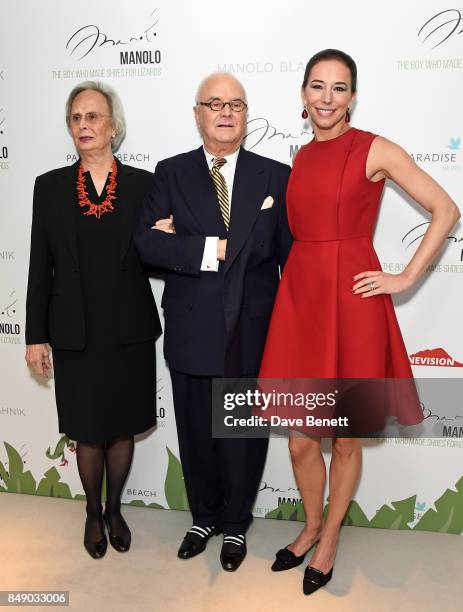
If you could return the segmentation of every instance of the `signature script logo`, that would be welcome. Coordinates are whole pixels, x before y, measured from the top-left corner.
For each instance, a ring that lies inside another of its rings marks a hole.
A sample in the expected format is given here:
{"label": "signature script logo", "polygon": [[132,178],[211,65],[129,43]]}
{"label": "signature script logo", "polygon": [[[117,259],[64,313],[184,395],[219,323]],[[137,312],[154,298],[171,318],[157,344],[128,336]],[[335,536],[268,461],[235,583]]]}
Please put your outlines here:
{"label": "signature script logo", "polygon": [[17,297],[16,296],[16,291],[12,291],[8,297],[6,304],[2,307],[1,311],[1,315],[3,316],[12,317],[16,312],[16,308],[15,308],[18,301]]}
{"label": "signature script logo", "polygon": [[97,25],[93,24],[89,24],[82,27],[73,33],[67,42],[66,47],[71,57],[80,60],[87,56],[92,52],[101,47],[108,44],[112,46],[127,45],[142,41],[152,43],[156,35],[155,28],[159,21],[158,8],[155,8],[150,15],[150,25],[143,31],[124,40],[117,37],[112,37],[101,31]]}
{"label": "signature script logo", "polygon": [[432,410],[427,408],[423,407],[423,416],[424,420],[430,419],[430,421],[439,422],[445,421],[450,422],[455,421],[458,419],[463,419],[463,416],[458,414],[451,417],[444,415],[440,415],[434,414]]}
{"label": "signature script logo", "polygon": [[461,11],[457,9],[448,9],[438,13],[426,21],[418,31],[418,38],[420,38],[423,45],[428,45],[433,49],[443,44],[452,37],[463,33],[463,16]]}
{"label": "signature script logo", "polygon": [[268,490],[272,492],[284,492],[286,493],[292,491],[298,492],[298,488],[290,487],[286,489],[281,489],[277,487],[274,487],[267,483],[267,482],[263,481],[261,484],[261,487],[260,487],[258,492],[262,492],[266,490]]}
{"label": "signature script logo", "polygon": [[[405,244],[407,249],[413,244],[417,241],[421,239],[424,235],[430,222],[429,220],[428,222],[424,222],[415,226],[404,235],[401,241],[404,245]],[[458,243],[463,241],[463,237],[459,238],[455,236],[449,235],[447,238],[448,241],[453,244]]]}
{"label": "signature script logo", "polygon": [[308,131],[303,130],[298,134],[293,134],[289,132],[282,131],[271,124],[266,118],[259,117],[249,120],[247,123],[247,131],[245,136],[246,142],[246,147],[249,151],[255,148],[260,144],[274,138],[278,138],[282,140],[296,140],[310,134]]}

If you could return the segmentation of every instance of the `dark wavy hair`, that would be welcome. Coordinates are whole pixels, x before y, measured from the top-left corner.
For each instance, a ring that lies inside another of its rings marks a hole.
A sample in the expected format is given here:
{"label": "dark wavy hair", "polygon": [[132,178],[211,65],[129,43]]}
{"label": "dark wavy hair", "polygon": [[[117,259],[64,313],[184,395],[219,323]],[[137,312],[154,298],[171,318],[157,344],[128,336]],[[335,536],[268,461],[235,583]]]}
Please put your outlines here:
{"label": "dark wavy hair", "polygon": [[339,61],[346,65],[350,72],[351,76],[351,87],[352,93],[355,93],[357,89],[357,67],[355,62],[351,56],[344,52],[336,49],[326,49],[317,53],[311,57],[306,66],[304,76],[302,87],[304,89],[307,85],[312,68],[321,61],[334,59]]}

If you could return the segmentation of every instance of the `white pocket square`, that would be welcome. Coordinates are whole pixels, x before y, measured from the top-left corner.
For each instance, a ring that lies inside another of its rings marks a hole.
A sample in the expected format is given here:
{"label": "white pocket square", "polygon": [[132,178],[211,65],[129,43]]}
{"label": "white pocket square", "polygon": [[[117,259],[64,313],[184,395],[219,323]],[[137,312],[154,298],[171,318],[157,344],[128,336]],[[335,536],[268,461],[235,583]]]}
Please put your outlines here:
{"label": "white pocket square", "polygon": [[272,196],[267,196],[264,200],[262,206],[261,205],[261,210],[268,209],[272,207],[274,202],[274,200]]}

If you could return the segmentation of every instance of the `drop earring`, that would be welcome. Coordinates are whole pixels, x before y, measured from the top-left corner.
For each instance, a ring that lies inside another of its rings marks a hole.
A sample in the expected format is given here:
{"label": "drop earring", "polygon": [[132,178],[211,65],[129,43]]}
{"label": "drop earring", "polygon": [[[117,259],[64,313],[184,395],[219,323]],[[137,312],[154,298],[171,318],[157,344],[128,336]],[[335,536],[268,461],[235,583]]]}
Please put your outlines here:
{"label": "drop earring", "polygon": [[350,112],[349,108],[348,108],[345,115],[345,122],[348,123],[350,122]]}
{"label": "drop earring", "polygon": [[302,115],[301,115],[303,119],[307,119],[308,117],[308,113],[305,107],[304,108],[303,112],[302,110]]}

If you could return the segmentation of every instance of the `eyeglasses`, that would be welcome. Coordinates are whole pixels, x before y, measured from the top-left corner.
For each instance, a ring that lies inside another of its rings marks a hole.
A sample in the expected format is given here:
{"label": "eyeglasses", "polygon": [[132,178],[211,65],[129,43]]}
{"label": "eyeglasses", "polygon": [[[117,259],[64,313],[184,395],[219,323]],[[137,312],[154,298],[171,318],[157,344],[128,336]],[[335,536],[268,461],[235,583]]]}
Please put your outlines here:
{"label": "eyeglasses", "polygon": [[111,115],[104,114],[96,112],[88,112],[83,115],[77,113],[70,115],[70,123],[74,125],[79,125],[82,119],[89,124],[95,124],[99,122],[106,117],[111,117]]}
{"label": "eyeglasses", "polygon": [[208,102],[197,101],[197,105],[207,106],[213,111],[217,112],[222,110],[228,104],[231,110],[237,112],[241,112],[247,108],[247,104],[243,100],[239,99],[228,101],[223,101],[217,98],[216,98]]}

